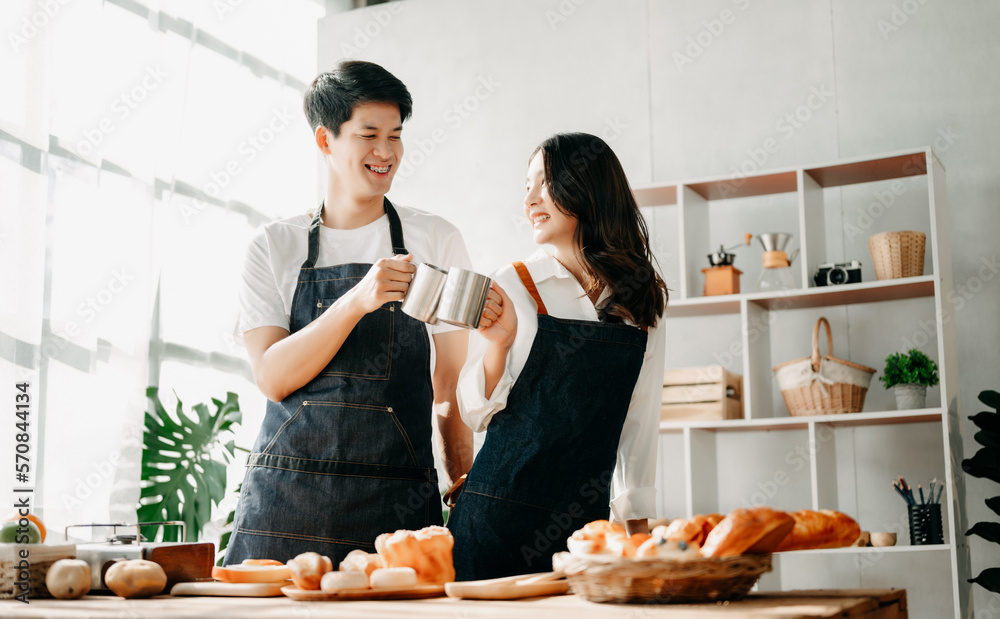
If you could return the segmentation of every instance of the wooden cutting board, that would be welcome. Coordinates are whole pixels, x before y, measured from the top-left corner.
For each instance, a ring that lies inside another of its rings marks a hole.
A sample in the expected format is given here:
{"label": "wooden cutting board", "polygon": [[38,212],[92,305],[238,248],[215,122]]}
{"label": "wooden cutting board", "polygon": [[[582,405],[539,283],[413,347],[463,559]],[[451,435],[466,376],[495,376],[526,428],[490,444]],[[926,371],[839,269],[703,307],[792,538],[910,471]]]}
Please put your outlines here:
{"label": "wooden cutting board", "polygon": [[171,588],[170,594],[177,596],[211,596],[234,597],[274,597],[283,595],[282,587],[288,585],[288,581],[273,583],[230,583],[211,581],[188,582],[178,583]]}
{"label": "wooden cutting board", "polygon": [[491,584],[478,581],[456,582],[445,583],[445,593],[450,597],[465,599],[494,600],[509,600],[558,595],[563,595],[569,591],[569,583],[565,580],[560,581],[532,583],[526,584]]}
{"label": "wooden cutting board", "polygon": [[281,588],[281,592],[294,600],[307,601],[333,601],[356,600],[395,600],[431,598],[444,596],[445,585],[428,585],[394,589],[360,589],[326,592],[319,590],[303,590],[294,585],[289,585]]}

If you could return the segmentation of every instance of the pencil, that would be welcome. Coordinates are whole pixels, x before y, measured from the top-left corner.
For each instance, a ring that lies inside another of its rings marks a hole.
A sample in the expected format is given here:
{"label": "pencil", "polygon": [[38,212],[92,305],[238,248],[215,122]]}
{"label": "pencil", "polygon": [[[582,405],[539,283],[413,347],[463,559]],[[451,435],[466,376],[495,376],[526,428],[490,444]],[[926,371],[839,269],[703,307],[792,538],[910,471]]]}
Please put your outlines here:
{"label": "pencil", "polygon": [[923,492],[922,485],[918,483],[918,490],[920,498],[920,503],[921,505],[925,504],[924,494]]}
{"label": "pencil", "polygon": [[892,483],[894,489],[904,500],[908,506],[910,503],[910,499],[902,490],[894,480]]}
{"label": "pencil", "polygon": [[928,503],[934,503],[934,492],[937,479],[935,477],[930,483],[929,490]]}
{"label": "pencil", "polygon": [[938,491],[937,500],[934,502],[940,503],[940,501],[941,495],[944,489],[944,484],[941,484],[938,489]]}

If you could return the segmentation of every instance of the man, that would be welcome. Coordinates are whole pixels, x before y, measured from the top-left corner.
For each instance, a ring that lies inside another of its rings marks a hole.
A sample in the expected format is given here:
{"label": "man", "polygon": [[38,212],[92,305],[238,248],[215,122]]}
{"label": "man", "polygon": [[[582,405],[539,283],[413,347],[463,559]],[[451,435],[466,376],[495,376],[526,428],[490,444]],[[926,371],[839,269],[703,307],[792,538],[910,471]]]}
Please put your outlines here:
{"label": "man", "polygon": [[405,85],[382,67],[368,62],[346,61],[315,79],[305,95],[304,109],[325,162],[328,182],[325,200],[317,211],[270,223],[257,230],[248,249],[240,295],[242,332],[257,386],[268,397],[266,416],[250,456],[225,563],[229,565],[250,558],[286,561],[305,551],[316,551],[338,562],[355,547],[373,553],[375,537],[381,533],[441,524],[442,516],[432,449],[432,416],[436,417],[449,483],[471,468],[473,439],[459,416],[455,393],[458,375],[467,354],[467,332],[441,324],[430,328],[399,309],[418,262],[472,268],[459,230],[441,218],[415,209],[392,205],[386,197],[403,152],[400,134],[413,105]]}

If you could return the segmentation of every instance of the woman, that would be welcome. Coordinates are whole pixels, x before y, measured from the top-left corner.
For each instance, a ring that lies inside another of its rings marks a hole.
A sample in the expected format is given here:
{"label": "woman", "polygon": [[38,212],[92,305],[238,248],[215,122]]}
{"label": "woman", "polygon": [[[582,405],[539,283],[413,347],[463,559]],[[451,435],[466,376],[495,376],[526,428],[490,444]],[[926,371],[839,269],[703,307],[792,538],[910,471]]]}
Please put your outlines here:
{"label": "woman", "polygon": [[458,581],[551,570],[551,555],[566,548],[566,537],[591,520],[612,517],[626,522],[630,533],[647,530],[647,519],[654,516],[657,429],[662,388],[663,338],[655,328],[667,304],[667,288],[652,266],[647,230],[619,161],[603,139],[585,133],[559,134],[543,142],[530,156],[524,212],[531,224],[535,243],[552,247],[498,271],[460,379],[459,402],[464,420],[476,431],[489,430],[447,524],[455,537],[454,555]]}

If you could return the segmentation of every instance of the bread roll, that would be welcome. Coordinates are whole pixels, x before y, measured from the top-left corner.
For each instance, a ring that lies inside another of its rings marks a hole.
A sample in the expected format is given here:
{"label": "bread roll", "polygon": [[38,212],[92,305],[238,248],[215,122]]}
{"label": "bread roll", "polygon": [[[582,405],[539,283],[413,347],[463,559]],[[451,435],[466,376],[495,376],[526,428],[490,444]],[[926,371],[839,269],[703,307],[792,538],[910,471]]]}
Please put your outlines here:
{"label": "bread roll", "polygon": [[373,571],[370,577],[370,584],[373,589],[386,589],[412,587],[418,585],[418,574],[413,568],[407,567],[396,567],[392,568],[380,568]]}
{"label": "bread roll", "polygon": [[369,586],[369,580],[368,575],[362,571],[349,570],[351,571],[333,571],[325,573],[321,579],[320,587],[323,592],[334,592],[346,589],[367,589]]}
{"label": "bread roll", "polygon": [[709,533],[725,516],[713,513],[706,515],[698,514],[689,519],[676,519],[669,524],[664,531],[654,530],[654,534],[659,533],[668,540],[677,541],[682,541],[699,546],[703,545]]}
{"label": "bread roll", "polygon": [[[452,551],[454,540],[449,530],[440,526],[430,526],[417,531],[398,530],[391,534],[382,534],[375,539],[375,546],[385,568],[409,567],[415,570],[419,584],[443,584],[455,580],[455,573]],[[378,570],[374,570],[370,575],[371,579]]]}
{"label": "bread roll", "polygon": [[650,539],[650,535],[643,533],[636,533],[629,537],[626,533],[620,533],[616,532],[606,535],[606,545],[609,554],[620,557],[629,558],[635,558],[637,550],[643,543]]}
{"label": "bread roll", "polygon": [[364,572],[368,577],[376,569],[383,567],[382,561],[378,554],[372,553],[367,553],[359,549],[354,549],[340,562],[339,569],[342,571],[357,571]]}
{"label": "bread roll", "polygon": [[793,528],[794,520],[787,513],[762,506],[748,509],[738,509],[733,511],[713,528],[701,549],[701,555],[708,557],[722,557],[735,556],[750,552],[765,554],[774,550]]}
{"label": "bread roll", "polygon": [[701,557],[697,546],[691,545],[684,541],[669,540],[662,536],[658,537],[654,536],[644,542],[637,550],[635,555],[635,559],[658,558],[683,559]]}
{"label": "bread roll", "polygon": [[598,554],[614,554],[607,548],[607,538],[613,535],[626,535],[624,527],[617,523],[612,523],[606,520],[597,520],[589,523],[572,534],[567,540],[567,547],[571,554],[579,556]]}
{"label": "bread roll", "polygon": [[854,519],[840,512],[829,510],[814,511],[810,510],[801,510],[790,515],[794,520],[794,526],[790,533],[774,550],[778,552],[798,550],[833,548],[850,546],[861,534],[860,526]]}
{"label": "bread roll", "polygon": [[312,552],[308,552],[299,555],[286,563],[291,571],[292,580],[299,589],[306,590],[320,590],[322,575],[333,570],[331,558]]}

